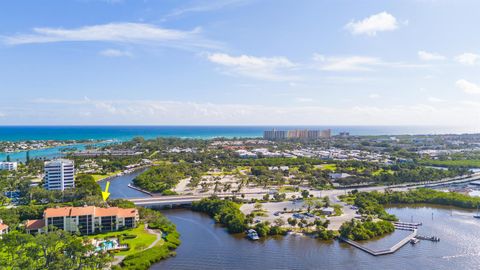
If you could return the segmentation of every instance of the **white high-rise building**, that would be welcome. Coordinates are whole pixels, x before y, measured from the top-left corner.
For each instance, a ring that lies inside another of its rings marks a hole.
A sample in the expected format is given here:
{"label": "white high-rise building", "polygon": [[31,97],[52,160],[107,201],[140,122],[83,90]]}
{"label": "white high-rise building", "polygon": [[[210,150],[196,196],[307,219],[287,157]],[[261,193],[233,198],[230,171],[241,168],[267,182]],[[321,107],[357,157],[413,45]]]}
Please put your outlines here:
{"label": "white high-rise building", "polygon": [[0,170],[4,170],[13,171],[17,170],[18,163],[16,162],[0,162]]}
{"label": "white high-rise building", "polygon": [[70,160],[62,159],[59,159],[51,161],[45,162],[44,168],[45,174],[45,188],[48,190],[60,190],[62,191],[66,189],[75,187],[74,176],[75,169],[74,168],[74,162]]}

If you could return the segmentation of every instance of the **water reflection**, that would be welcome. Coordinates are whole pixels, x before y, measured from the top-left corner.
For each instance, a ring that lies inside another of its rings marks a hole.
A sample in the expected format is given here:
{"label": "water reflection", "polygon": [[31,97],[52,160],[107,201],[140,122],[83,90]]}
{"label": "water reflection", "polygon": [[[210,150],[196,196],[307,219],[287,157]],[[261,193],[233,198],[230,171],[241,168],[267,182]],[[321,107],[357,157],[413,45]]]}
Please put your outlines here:
{"label": "water reflection", "polygon": [[[142,198],[150,196],[134,189],[129,188],[128,186],[133,180],[137,176],[147,169],[142,169],[132,173],[116,177],[109,180],[110,182],[109,192],[111,193],[110,196],[111,199],[116,199],[120,198],[124,199],[133,198]],[[98,183],[104,191],[106,184],[107,180],[103,180],[98,182]]]}

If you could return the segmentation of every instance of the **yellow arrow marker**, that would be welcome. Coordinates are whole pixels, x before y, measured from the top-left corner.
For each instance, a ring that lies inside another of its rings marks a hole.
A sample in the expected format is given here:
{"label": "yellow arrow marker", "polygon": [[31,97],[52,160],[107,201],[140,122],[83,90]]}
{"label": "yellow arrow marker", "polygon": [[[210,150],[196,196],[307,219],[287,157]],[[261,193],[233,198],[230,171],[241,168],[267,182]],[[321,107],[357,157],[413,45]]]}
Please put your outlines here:
{"label": "yellow arrow marker", "polygon": [[110,194],[108,191],[110,184],[110,183],[111,182],[107,181],[105,189],[105,191],[102,191],[102,196],[104,201],[106,201],[108,198]]}

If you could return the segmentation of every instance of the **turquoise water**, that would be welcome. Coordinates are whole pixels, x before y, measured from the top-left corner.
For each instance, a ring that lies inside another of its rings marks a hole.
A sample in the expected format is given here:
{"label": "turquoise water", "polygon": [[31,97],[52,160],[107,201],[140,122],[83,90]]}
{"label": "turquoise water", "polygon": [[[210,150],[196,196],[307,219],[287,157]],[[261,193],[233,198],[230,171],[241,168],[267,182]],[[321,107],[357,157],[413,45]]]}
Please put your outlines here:
{"label": "turquoise water", "polygon": [[[35,150],[30,150],[30,158],[34,159],[36,158],[47,159],[51,159],[61,157],[64,155],[61,150],[66,148],[70,148],[74,147],[78,150],[84,150],[87,144],[76,144],[74,145],[62,146],[43,149]],[[25,161],[27,153],[25,150],[20,152],[8,153],[0,152],[0,161],[6,160],[8,155],[12,161]],[[105,145],[105,143],[94,144],[97,145]]]}
{"label": "turquoise water", "polygon": [[[221,137],[233,138],[234,137],[261,137],[264,131],[274,128],[287,130],[299,128],[318,129],[325,129],[330,128],[333,134],[337,134],[344,131],[348,132],[352,135],[389,135],[412,134],[434,134],[475,132],[477,131],[464,128],[440,127],[428,126],[430,127],[412,126],[0,126],[0,141],[48,140],[108,140],[125,141],[139,136],[147,139],[161,137],[199,138],[204,139],[208,138]],[[49,159],[62,156],[61,149],[66,147],[58,147],[54,148],[30,151],[31,158],[45,158]],[[24,161],[26,156],[26,152],[20,152],[16,153],[9,153],[12,160]],[[0,161],[6,159],[7,153],[0,153]],[[75,146],[82,151],[84,147],[83,143]]]}
{"label": "turquoise water", "polygon": [[269,130],[273,128],[282,129],[308,128],[311,129],[324,129],[331,128],[333,135],[343,131],[349,132],[353,135],[388,135],[411,134],[428,134],[451,133],[476,132],[475,130],[465,128],[451,127],[419,126],[0,126],[0,141],[44,140],[82,140],[86,139],[105,140],[110,139],[127,140],[137,136],[141,136],[146,138],[165,137],[200,138],[225,137],[258,137],[262,136],[264,130]]}
{"label": "turquoise water", "polygon": [[98,246],[97,246],[95,250],[98,252],[99,251],[113,249],[115,245],[113,244],[116,244],[112,241],[108,240],[109,241],[104,241],[103,243]]}

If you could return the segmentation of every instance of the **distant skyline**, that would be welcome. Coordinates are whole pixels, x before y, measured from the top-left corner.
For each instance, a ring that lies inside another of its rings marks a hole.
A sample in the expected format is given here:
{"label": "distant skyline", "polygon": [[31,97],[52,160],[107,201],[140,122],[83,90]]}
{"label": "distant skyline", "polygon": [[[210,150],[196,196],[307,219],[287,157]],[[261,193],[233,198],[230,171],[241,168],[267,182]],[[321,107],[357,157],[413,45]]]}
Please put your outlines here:
{"label": "distant skyline", "polygon": [[480,19],[476,11],[480,10],[480,0],[394,0],[390,1],[320,0],[291,1],[265,0],[199,0],[195,1],[73,0],[28,1],[0,1],[0,125],[300,125],[415,125],[480,127],[480,36],[476,34]]}

